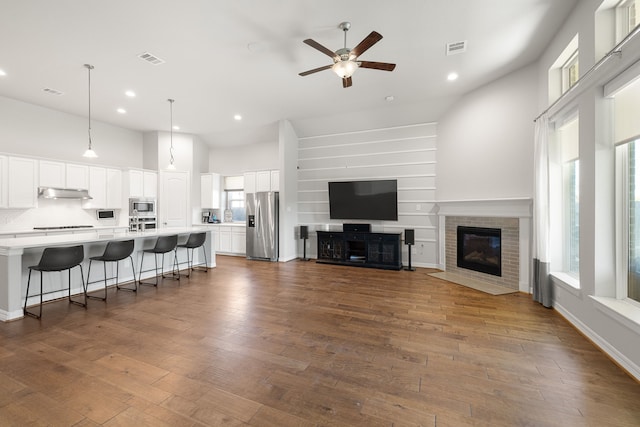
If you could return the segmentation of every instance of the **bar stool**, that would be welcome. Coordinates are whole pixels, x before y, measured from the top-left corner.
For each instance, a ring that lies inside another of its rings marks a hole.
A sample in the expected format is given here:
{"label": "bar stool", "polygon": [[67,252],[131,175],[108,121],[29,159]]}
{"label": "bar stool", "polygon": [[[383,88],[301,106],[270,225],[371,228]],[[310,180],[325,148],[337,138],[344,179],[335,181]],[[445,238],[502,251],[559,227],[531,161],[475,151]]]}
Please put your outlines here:
{"label": "bar stool", "polygon": [[[180,280],[180,276],[176,273],[177,259],[177,235],[170,235],[168,236],[162,236],[158,237],[154,248],[145,250],[142,253],[141,264],[138,282],[140,284],[157,286],[158,282],[157,255],[162,254],[162,259],[161,272],[162,278],[165,278],[164,271],[164,255],[174,250],[174,262],[172,271],[172,275],[176,280]],[[143,270],[144,254],[147,253],[153,253],[155,261],[155,283],[141,281],[142,272],[154,271],[152,270]]]}
{"label": "bar stool", "polygon": [[[206,232],[200,232],[198,233],[191,233],[187,241],[183,244],[176,246],[179,248],[185,248],[187,253],[187,264],[189,273],[185,276],[190,278],[190,272],[194,270],[193,261],[194,250],[201,247],[203,251],[204,255],[204,271],[208,271],[208,265],[207,258],[206,249],[204,245],[206,238]],[[191,250],[191,257],[189,257],[189,250]]]}
{"label": "bar stool", "polygon": [[[131,255],[134,249],[134,239],[123,241],[112,241],[108,242],[103,255],[91,257],[89,263],[87,278],[87,289],[90,284],[99,282],[102,280],[97,280],[92,282],[89,280],[91,269],[91,265],[93,261],[99,261],[103,262],[104,272],[104,297],[100,297],[90,295],[86,296],[91,299],[107,300],[107,281],[115,278],[116,282],[116,288],[136,292],[137,290],[137,284],[135,278],[135,269],[133,259]],[[134,287],[132,288],[120,287],[118,283],[119,269],[119,261],[126,259],[126,258],[130,258],[134,280]],[[106,266],[108,262],[116,262],[116,275],[113,277],[107,277]]]}
{"label": "bar stool", "polygon": [[[28,282],[23,310],[24,314],[33,317],[40,319],[42,315],[43,293],[43,285],[42,272],[69,271],[69,295],[68,297],[70,302],[86,308],[87,302],[86,286],[84,280],[81,262],[84,260],[84,249],[82,245],[70,247],[57,247],[45,248],[38,265],[28,267],[29,271]],[[29,296],[30,280],[32,271],[40,271],[40,294],[39,315],[27,311],[27,303]],[[76,265],[80,267],[84,299],[84,303],[77,301],[71,299],[71,271]]]}

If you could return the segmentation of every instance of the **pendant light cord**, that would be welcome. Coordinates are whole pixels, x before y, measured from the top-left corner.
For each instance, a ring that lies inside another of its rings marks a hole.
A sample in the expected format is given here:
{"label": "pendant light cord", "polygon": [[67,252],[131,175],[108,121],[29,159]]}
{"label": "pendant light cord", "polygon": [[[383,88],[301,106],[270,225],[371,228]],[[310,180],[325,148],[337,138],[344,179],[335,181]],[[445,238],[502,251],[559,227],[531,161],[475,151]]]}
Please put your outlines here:
{"label": "pendant light cord", "polygon": [[172,99],[168,99],[168,100],[170,104],[170,165],[174,165],[174,158],[173,151],[174,153],[173,140],[173,119],[172,110],[173,102],[176,100]]}
{"label": "pendant light cord", "polygon": [[84,66],[88,69],[88,134],[89,142],[88,146],[89,150],[92,150],[91,129],[91,70],[95,67],[89,64],[85,64]]}

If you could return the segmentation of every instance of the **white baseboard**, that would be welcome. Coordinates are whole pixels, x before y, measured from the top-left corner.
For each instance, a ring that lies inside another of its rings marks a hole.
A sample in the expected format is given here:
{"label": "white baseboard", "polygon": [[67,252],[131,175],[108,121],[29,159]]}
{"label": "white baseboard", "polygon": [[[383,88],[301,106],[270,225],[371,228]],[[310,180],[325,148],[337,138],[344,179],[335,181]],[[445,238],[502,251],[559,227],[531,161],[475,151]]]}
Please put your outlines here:
{"label": "white baseboard", "polygon": [[596,333],[562,306],[562,305],[555,303],[553,308],[557,311],[568,321],[581,332],[586,336],[598,347],[632,376],[638,381],[640,381],[640,367],[620,352],[607,341]]}

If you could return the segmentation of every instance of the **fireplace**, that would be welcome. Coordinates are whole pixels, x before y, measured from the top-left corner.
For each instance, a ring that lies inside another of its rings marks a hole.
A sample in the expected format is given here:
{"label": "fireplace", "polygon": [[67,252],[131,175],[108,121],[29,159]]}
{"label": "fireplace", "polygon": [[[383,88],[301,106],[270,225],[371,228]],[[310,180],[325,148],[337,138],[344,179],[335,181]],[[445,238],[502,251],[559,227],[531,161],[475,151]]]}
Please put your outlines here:
{"label": "fireplace", "polygon": [[464,268],[497,276],[502,276],[502,265],[501,258],[502,254],[501,241],[501,229],[489,228],[457,226],[457,267]]}

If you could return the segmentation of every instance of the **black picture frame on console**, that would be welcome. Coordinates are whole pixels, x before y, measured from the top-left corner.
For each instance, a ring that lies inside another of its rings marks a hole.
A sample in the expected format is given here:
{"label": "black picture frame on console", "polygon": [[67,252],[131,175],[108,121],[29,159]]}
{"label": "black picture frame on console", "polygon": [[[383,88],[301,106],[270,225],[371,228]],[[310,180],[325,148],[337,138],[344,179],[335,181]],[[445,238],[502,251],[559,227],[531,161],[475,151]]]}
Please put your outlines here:
{"label": "black picture frame on console", "polygon": [[397,180],[369,180],[367,181],[350,181],[328,182],[330,213],[330,219],[345,220],[377,220],[398,221]]}

